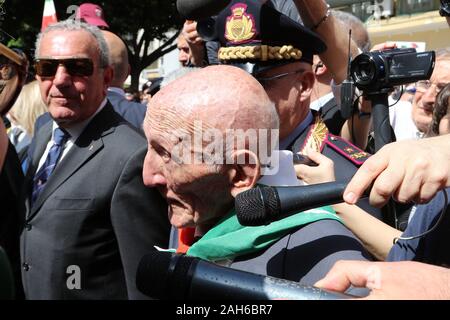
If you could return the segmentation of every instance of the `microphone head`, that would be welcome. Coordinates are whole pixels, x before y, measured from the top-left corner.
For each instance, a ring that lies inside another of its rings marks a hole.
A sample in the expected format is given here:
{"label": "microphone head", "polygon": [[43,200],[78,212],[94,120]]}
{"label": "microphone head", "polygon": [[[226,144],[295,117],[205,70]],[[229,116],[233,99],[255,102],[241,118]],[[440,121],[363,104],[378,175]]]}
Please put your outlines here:
{"label": "microphone head", "polygon": [[235,207],[238,220],[241,225],[246,226],[258,226],[268,224],[271,222],[271,217],[278,215],[280,211],[280,201],[276,190],[274,187],[266,186],[258,186],[254,188],[238,194],[235,199]]}
{"label": "microphone head", "polygon": [[177,9],[181,16],[189,20],[198,20],[216,15],[226,7],[232,0],[177,0]]}
{"label": "microphone head", "polygon": [[150,297],[157,299],[186,299],[191,284],[189,271],[195,259],[191,257],[160,251],[154,251],[145,255],[141,260],[137,269],[136,284],[139,291]]}
{"label": "microphone head", "polygon": [[197,23],[197,31],[201,38],[205,41],[214,41],[219,38],[218,37],[216,25],[216,18],[214,17],[210,17],[208,18],[199,20]]}

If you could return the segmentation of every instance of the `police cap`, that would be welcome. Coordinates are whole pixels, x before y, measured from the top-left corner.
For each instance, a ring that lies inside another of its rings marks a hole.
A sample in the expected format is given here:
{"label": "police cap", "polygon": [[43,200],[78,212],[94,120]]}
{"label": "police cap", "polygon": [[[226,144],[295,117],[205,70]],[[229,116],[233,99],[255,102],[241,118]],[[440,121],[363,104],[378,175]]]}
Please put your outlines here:
{"label": "police cap", "polygon": [[318,35],[274,8],[270,2],[263,3],[259,0],[233,0],[228,6],[215,17],[215,28],[214,32],[221,45],[218,56],[221,63],[237,65],[251,73],[255,74],[273,67],[298,61],[312,63],[313,55],[321,53],[326,50],[326,45]]}

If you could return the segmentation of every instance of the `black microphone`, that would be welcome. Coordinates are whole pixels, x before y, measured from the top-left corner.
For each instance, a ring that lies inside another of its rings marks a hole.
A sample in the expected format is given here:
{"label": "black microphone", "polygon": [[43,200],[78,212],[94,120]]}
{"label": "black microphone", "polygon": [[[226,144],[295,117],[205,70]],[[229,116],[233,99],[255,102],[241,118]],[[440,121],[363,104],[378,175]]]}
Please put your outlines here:
{"label": "black microphone", "polygon": [[137,288],[143,293],[155,299],[200,300],[268,300],[277,299],[300,300],[330,300],[350,298],[354,296],[324,290],[309,286],[305,286],[295,282],[256,274],[221,266],[193,257],[166,252],[154,251],[144,256],[139,263],[136,280]]}
{"label": "black microphone", "polygon": [[[317,184],[302,186],[274,187],[270,186],[258,186],[241,193],[236,196],[235,201],[235,206],[237,217],[241,225],[248,226],[256,226],[269,224],[274,221],[282,219],[294,214],[310,209],[332,204],[343,202],[343,196],[347,183],[341,182],[329,182]],[[370,193],[366,192],[364,198]]]}
{"label": "black microphone", "polygon": [[177,0],[177,9],[181,16],[189,20],[198,20],[207,18],[213,16],[217,14],[225,8],[232,0]]}

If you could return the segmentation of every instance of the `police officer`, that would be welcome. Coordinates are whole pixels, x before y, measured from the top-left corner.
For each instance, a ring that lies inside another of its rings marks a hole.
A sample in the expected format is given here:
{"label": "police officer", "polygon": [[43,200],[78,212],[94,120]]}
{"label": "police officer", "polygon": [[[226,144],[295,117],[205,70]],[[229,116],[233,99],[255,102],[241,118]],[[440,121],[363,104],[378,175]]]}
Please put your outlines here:
{"label": "police officer", "polygon": [[[343,139],[330,133],[327,127],[318,114],[311,111],[309,107],[311,91],[314,84],[315,78],[312,68],[313,55],[326,53],[327,47],[323,40],[314,32],[274,9],[270,2],[264,3],[257,1],[234,0],[216,17],[215,33],[221,44],[218,54],[221,63],[236,65],[248,71],[259,81],[275,104],[280,117],[280,149],[292,150],[294,152],[303,152],[309,148],[319,151],[334,161],[336,181],[349,181],[360,165],[367,159],[369,155]],[[378,218],[381,218],[381,211],[369,206],[367,201],[362,200],[357,204]],[[316,29],[330,17],[329,9],[313,28]]]}

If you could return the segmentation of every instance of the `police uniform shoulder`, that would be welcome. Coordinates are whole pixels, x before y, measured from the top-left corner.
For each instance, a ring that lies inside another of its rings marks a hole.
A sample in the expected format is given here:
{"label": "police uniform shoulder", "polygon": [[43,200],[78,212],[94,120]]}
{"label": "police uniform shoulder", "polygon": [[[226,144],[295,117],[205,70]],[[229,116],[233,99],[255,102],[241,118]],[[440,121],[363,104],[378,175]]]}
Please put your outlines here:
{"label": "police uniform shoulder", "polygon": [[332,134],[328,134],[325,143],[334,150],[357,166],[362,165],[370,156],[370,154],[362,150],[351,143],[340,137]]}

